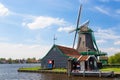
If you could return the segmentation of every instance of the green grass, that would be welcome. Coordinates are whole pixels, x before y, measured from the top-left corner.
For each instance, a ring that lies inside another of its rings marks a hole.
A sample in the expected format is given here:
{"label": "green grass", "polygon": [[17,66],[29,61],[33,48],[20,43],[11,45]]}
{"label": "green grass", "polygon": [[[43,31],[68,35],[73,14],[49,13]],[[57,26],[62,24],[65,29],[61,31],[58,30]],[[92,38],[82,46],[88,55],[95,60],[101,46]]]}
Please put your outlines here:
{"label": "green grass", "polygon": [[[32,67],[28,68],[20,68],[17,70],[26,70],[35,71],[42,70],[42,68],[40,67]],[[43,69],[47,71],[60,72],[66,72],[67,70],[68,69],[61,68],[58,68],[54,69]]]}
{"label": "green grass", "polygon": [[52,71],[57,72],[67,72],[67,69],[61,68],[55,68],[57,69],[52,69]]}
{"label": "green grass", "polygon": [[100,71],[109,71],[120,72],[120,68],[102,68],[104,69],[100,69]]}
{"label": "green grass", "polygon": [[[120,68],[104,68],[102,69],[99,70],[105,72],[108,71],[120,72]],[[21,68],[18,70],[26,70],[35,71],[42,70],[42,68],[40,67],[32,67],[28,68]],[[67,72],[67,69],[61,68],[57,68],[53,69],[50,69],[52,70],[46,69],[46,71],[61,72]]]}
{"label": "green grass", "polygon": [[27,68],[19,68],[19,70],[29,70],[33,71],[36,70],[40,70],[42,68],[40,67],[29,67]]}

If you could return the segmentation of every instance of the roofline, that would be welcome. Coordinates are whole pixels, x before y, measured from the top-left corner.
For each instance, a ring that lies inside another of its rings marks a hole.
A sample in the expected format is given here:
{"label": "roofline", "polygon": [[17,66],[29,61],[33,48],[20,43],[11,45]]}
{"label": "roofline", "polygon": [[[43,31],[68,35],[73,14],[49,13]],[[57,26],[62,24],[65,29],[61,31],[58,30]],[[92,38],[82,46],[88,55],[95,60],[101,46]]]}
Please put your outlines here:
{"label": "roofline", "polygon": [[47,53],[42,59],[44,59],[53,48],[54,46],[55,48],[55,43],[52,47],[51,49],[50,47],[50,49]]}
{"label": "roofline", "polygon": [[[53,48],[55,47],[61,54],[62,55],[68,58],[72,56],[69,56],[63,53],[63,52],[57,47],[61,45],[56,45],[55,43],[52,47],[42,59],[44,59]],[[66,46],[61,46],[64,47]],[[68,46],[67,48],[69,48]],[[77,59],[77,58],[76,57],[76,59]]]}
{"label": "roofline", "polygon": [[[57,49],[60,53],[66,57],[70,58],[68,57],[71,57],[66,55],[67,54],[63,54],[63,52],[57,47],[60,45],[55,45]],[[63,47],[64,47],[64,46],[63,45]]]}

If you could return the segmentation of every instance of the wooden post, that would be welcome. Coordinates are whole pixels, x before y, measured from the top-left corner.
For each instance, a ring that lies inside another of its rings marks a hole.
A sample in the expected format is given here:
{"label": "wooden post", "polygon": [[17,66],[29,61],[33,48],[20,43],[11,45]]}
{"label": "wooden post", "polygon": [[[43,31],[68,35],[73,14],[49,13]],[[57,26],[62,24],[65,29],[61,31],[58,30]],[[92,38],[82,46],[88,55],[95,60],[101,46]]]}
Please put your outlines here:
{"label": "wooden post", "polygon": [[101,77],[101,71],[99,71],[99,77]]}
{"label": "wooden post", "polygon": [[72,66],[71,61],[71,59],[68,59],[68,70],[67,68],[68,77],[70,77],[72,69],[71,64]]}
{"label": "wooden post", "polygon": [[87,62],[87,71],[89,71],[90,70],[89,59]]}
{"label": "wooden post", "polygon": [[111,77],[114,77],[114,71],[112,71],[112,73]]}
{"label": "wooden post", "polygon": [[83,77],[85,77],[85,69],[83,72]]}

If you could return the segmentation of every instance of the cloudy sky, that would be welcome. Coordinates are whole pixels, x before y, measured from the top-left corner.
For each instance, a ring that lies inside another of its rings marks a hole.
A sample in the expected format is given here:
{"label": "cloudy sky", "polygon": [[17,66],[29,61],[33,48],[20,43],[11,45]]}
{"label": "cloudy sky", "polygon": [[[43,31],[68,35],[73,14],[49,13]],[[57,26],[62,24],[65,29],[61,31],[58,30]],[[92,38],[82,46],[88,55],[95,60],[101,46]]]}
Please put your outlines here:
{"label": "cloudy sky", "polygon": [[57,39],[55,42],[56,44],[61,45],[72,47],[73,41],[74,33],[69,33],[70,30],[75,28],[76,26],[76,22],[78,14],[78,12],[80,4],[83,4],[81,17],[80,22],[80,24],[87,20],[91,20],[90,21],[89,27],[93,29],[95,35],[96,41],[100,50],[104,52],[107,52],[109,56],[112,55],[117,52],[120,52],[120,4],[120,0],[33,0],[18,0],[20,1],[14,0],[0,0],[0,57],[7,58],[15,58],[13,59],[20,58],[26,58],[31,57],[41,58],[46,55],[46,54],[50,49],[52,47],[54,40],[53,42],[54,34]]}

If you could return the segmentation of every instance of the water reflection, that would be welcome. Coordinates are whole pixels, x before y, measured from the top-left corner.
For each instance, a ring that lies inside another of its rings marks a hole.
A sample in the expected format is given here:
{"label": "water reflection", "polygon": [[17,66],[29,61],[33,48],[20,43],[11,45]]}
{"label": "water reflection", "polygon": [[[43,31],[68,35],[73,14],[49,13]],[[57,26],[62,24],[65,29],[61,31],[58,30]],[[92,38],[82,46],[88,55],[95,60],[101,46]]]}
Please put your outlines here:
{"label": "water reflection", "polygon": [[69,77],[65,74],[54,74],[46,73],[42,73],[41,75],[41,79],[39,80],[120,80],[120,78],[106,78],[92,77],[85,77],[73,76]]}

